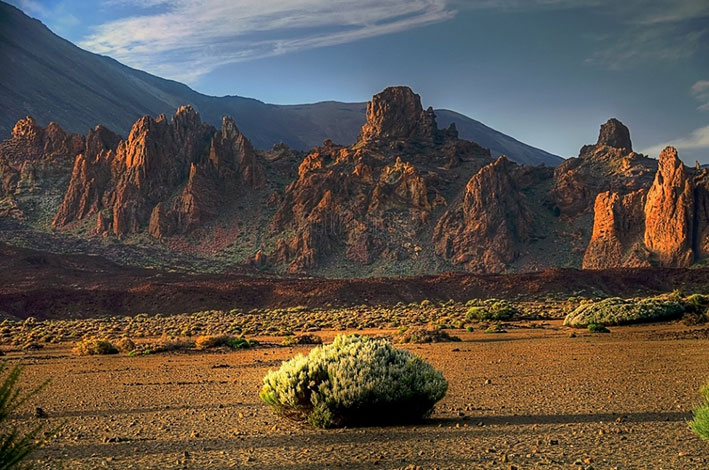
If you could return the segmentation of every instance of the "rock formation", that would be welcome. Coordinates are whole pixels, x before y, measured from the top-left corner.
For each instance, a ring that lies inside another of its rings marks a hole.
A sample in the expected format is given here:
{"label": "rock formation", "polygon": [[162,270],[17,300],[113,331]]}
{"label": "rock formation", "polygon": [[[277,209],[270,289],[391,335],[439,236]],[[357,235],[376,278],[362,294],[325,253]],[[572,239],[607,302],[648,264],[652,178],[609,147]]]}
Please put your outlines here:
{"label": "rock formation", "polygon": [[352,147],[338,146],[328,141],[305,157],[298,170],[298,178],[287,187],[282,201],[274,217],[271,228],[273,234],[294,230],[295,235],[278,243],[268,259],[274,264],[288,264],[288,270],[295,272],[314,268],[324,258],[341,249],[346,259],[359,264],[370,264],[379,258],[400,260],[417,257],[420,250],[410,240],[422,234],[433,210],[447,203],[441,191],[457,184],[451,168],[468,167],[472,172],[489,161],[489,152],[474,143],[459,140],[454,129],[438,130],[433,111],[423,111],[419,97],[406,87],[392,87],[374,96],[367,108],[367,121],[362,128],[358,142]]}
{"label": "rock formation", "polygon": [[632,151],[632,145],[630,137],[629,129],[623,124],[615,118],[612,118],[601,126],[599,137],[596,146],[606,146],[628,150],[628,152]]}
{"label": "rock formation", "polygon": [[609,191],[599,194],[595,202],[593,234],[583,261],[583,268],[632,267],[654,265],[669,267],[685,267],[690,265],[696,256],[703,256],[701,244],[693,243],[693,238],[703,231],[705,217],[695,210],[695,192],[702,195],[702,190],[694,186],[674,147],[667,147],[660,155],[657,169],[652,185],[647,189],[642,189],[624,194]]}
{"label": "rock formation", "polygon": [[455,126],[438,130],[434,111],[422,108],[419,96],[406,87],[391,87],[374,96],[367,107],[367,119],[354,146],[342,146],[327,140],[306,154],[279,144],[268,152],[256,151],[230,117],[223,118],[220,130],[203,123],[198,113],[189,106],[180,107],[172,118],[142,116],[124,139],[99,125],[84,136],[66,134],[54,123],[43,129],[31,117],[18,121],[12,136],[0,145],[0,221],[32,231],[46,226],[48,220],[70,237],[150,235],[133,246],[155,243],[188,257],[194,254],[262,270],[342,276],[419,274],[455,270],[490,272],[534,270],[557,266],[599,269],[644,266],[686,266],[709,257],[709,168],[685,168],[672,148],[665,149],[658,160],[633,152],[629,129],[613,118],[601,126],[597,143],[582,147],[577,158],[570,158],[557,168],[518,166],[503,156],[493,161],[488,150],[475,143],[459,139]]}
{"label": "rock formation", "polygon": [[30,216],[26,211],[36,212],[35,217],[45,217],[48,204],[35,204],[36,200],[52,201],[61,196],[75,156],[84,147],[84,137],[74,134],[67,134],[55,123],[51,123],[44,129],[30,116],[18,121],[14,127],[10,138],[0,143],[0,216],[18,219],[25,219]]}
{"label": "rock formation", "polygon": [[649,255],[642,240],[644,228],[644,207],[647,194],[646,190],[642,189],[622,195],[608,191],[599,194],[596,198],[594,206],[594,223],[591,239],[583,259],[583,269],[591,269],[649,266]]}
{"label": "rock formation", "polygon": [[533,224],[533,217],[513,176],[515,165],[502,155],[494,162],[480,169],[467,183],[462,203],[448,210],[441,218],[435,228],[433,238],[436,248],[436,253],[455,264],[462,264],[474,271],[501,272],[520,255],[523,244],[529,240]]}
{"label": "rock formation", "polygon": [[661,266],[678,267],[687,267],[693,262],[692,239],[694,223],[694,189],[684,166],[673,147],[667,147],[660,153],[658,170],[653,184],[648,193],[645,208],[645,224],[644,243],[647,248]]}
{"label": "rock formation", "polygon": [[265,180],[263,169],[249,141],[239,131],[231,118],[225,117],[220,132],[202,122],[196,111],[188,106],[180,107],[169,123],[163,114],[156,119],[146,116],[135,123],[127,139],[116,142],[116,137],[101,127],[89,133],[85,152],[77,157],[68,191],[53,221],[53,226],[62,227],[104,210],[110,213],[110,222],[102,221],[96,225],[99,230],[110,228],[115,235],[124,236],[147,228],[150,234],[161,239],[175,232],[188,232],[216,216],[220,206],[233,199],[242,187],[253,188],[263,185]]}

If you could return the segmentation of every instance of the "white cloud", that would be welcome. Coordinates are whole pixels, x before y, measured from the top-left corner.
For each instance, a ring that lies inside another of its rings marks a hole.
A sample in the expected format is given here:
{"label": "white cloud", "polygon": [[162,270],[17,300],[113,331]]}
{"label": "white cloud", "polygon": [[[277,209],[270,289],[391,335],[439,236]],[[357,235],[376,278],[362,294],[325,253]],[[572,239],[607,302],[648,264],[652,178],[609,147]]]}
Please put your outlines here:
{"label": "white cloud", "polygon": [[709,111],[709,80],[701,80],[693,84],[690,90],[692,96],[700,102],[698,109],[704,111]]}
{"label": "white cloud", "polygon": [[665,143],[659,144],[644,150],[641,153],[652,156],[656,156],[667,146],[671,146],[676,147],[681,156],[682,149],[683,150],[709,149],[709,126],[705,126],[695,130],[687,136],[675,139]]}
{"label": "white cloud", "polygon": [[[362,0],[354,2],[350,0],[237,0],[226,2],[219,0],[149,0],[150,6],[162,6],[162,12],[124,18],[97,26],[80,45],[88,50],[110,56],[129,65],[172,78],[191,81],[221,65],[311,48],[340,44],[444,21],[453,17],[456,12],[448,0]],[[122,5],[146,6],[145,1],[127,0],[107,0]]]}

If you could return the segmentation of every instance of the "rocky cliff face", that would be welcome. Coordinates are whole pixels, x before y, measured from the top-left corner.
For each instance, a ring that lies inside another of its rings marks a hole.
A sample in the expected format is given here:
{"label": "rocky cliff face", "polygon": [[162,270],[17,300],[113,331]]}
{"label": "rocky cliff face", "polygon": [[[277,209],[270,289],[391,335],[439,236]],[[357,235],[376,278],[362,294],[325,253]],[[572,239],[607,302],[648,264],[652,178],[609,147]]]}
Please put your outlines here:
{"label": "rocky cliff face", "polygon": [[[67,134],[55,123],[51,123],[45,128],[40,127],[33,118],[27,117],[17,122],[13,129],[12,137],[0,143],[0,217],[11,217],[15,219],[22,220],[32,215],[41,218],[48,216],[47,212],[57,197],[61,197],[74,157],[84,145],[85,137],[74,134]],[[42,204],[37,204],[38,199],[43,199]]]}
{"label": "rocky cliff face", "polygon": [[591,239],[583,259],[583,268],[590,269],[649,266],[649,254],[642,241],[644,229],[644,208],[647,196],[647,191],[643,189],[622,195],[615,192],[607,191],[599,194],[596,198],[594,206],[594,221]]}
{"label": "rocky cliff face", "polygon": [[467,183],[462,203],[446,211],[436,225],[433,236],[437,253],[457,265],[464,265],[472,271],[503,272],[508,264],[518,258],[523,246],[529,239],[533,224],[533,216],[527,204],[514,175],[516,165],[510,162],[502,155],[494,162],[487,165],[478,171]]}
{"label": "rocky cliff face", "polygon": [[659,156],[659,166],[653,184],[648,193],[645,209],[645,226],[644,243],[647,248],[661,266],[678,267],[687,267],[693,262],[692,238],[694,230],[694,189],[686,170],[673,147],[666,147]]}
{"label": "rocky cliff face", "polygon": [[490,160],[489,152],[473,143],[459,140],[454,128],[444,131],[437,129],[434,112],[422,110],[419,96],[406,87],[394,87],[374,96],[367,108],[367,118],[357,143],[351,147],[336,146],[329,141],[306,156],[299,168],[297,180],[288,186],[272,223],[272,233],[294,231],[296,235],[278,243],[270,258],[276,264],[288,263],[288,270],[296,272],[313,268],[326,257],[341,249],[346,259],[359,264],[370,264],[379,259],[398,261],[417,258],[422,248],[414,242],[424,232],[434,210],[447,204],[445,194],[462,190],[453,169],[468,168],[473,171]]}
{"label": "rocky cliff face", "polygon": [[13,218],[33,230],[51,223],[69,236],[132,238],[139,243],[189,256],[195,254],[263,270],[341,276],[418,274],[455,270],[494,272],[543,269],[553,266],[596,268],[650,266],[684,266],[709,257],[709,169],[683,167],[674,149],[663,150],[659,161],[634,152],[628,128],[613,118],[601,126],[597,143],[582,147],[578,157],[567,160],[557,168],[519,166],[503,156],[493,161],[487,148],[458,138],[455,126],[438,130],[435,113],[422,108],[419,96],[406,87],[391,87],[374,96],[367,107],[367,119],[354,146],[342,146],[328,140],[305,154],[280,145],[267,152],[256,151],[231,118],[225,116],[218,130],[204,123],[191,107],[181,107],[173,117],[139,118],[125,139],[98,125],[86,137],[67,134],[54,124],[42,129],[30,117],[17,123],[12,138],[0,143],[0,218]]}
{"label": "rocky cliff face", "polygon": [[231,118],[225,118],[220,132],[202,122],[195,110],[188,106],[180,108],[169,123],[163,114],[156,119],[146,116],[135,123],[127,139],[117,142],[117,137],[105,129],[98,128],[88,134],[86,151],[76,158],[71,180],[66,196],[53,221],[54,226],[63,227],[98,213],[97,230],[106,231],[122,236],[146,229],[154,236],[162,238],[176,231],[185,232],[193,229],[216,215],[221,204],[234,197],[242,187],[252,188],[264,184],[264,173],[256,155],[248,140],[239,132]]}
{"label": "rocky cliff face", "polygon": [[696,257],[703,256],[702,242],[695,243],[693,237],[701,237],[707,219],[696,210],[695,194],[702,194],[702,189],[693,183],[687,170],[677,156],[676,148],[668,147],[661,152],[653,183],[649,187],[623,194],[609,191],[599,194],[595,201],[593,234],[583,261],[583,268],[631,267],[655,265],[666,267],[685,267],[690,265]]}

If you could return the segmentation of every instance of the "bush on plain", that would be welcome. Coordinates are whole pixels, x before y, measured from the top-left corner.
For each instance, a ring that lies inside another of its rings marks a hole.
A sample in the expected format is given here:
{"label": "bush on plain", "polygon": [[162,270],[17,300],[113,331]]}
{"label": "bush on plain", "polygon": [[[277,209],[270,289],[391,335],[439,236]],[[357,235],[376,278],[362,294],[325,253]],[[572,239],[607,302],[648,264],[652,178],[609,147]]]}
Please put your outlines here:
{"label": "bush on plain", "polygon": [[407,351],[393,347],[389,341],[354,335],[338,335],[332,344],[315,347],[306,357],[300,354],[283,364],[279,370],[269,372],[265,377],[260,396],[262,400],[273,407],[276,412],[290,418],[307,421],[314,426],[326,428],[343,426],[410,422],[429,415],[435,405],[446,393],[448,385],[442,374],[420,358]]}

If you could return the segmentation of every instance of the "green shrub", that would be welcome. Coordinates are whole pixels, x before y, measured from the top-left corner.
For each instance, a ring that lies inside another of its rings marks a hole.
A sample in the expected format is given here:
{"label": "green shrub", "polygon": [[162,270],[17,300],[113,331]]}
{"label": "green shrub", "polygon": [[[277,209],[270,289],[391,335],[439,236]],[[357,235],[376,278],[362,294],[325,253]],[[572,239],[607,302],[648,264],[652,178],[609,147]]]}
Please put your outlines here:
{"label": "green shrub", "polygon": [[608,298],[603,300],[587,303],[579,306],[565,318],[564,325],[574,327],[586,327],[590,324],[618,325],[643,322],[666,320],[680,317],[684,311],[683,305],[678,302],[659,298],[635,299]]}
{"label": "green shrub", "polygon": [[78,342],[73,349],[76,354],[81,355],[100,355],[117,354],[118,350],[111,342],[105,339],[87,338]]}
{"label": "green shrub", "polygon": [[432,410],[434,405],[445,395],[448,385],[442,374],[420,358],[407,351],[394,348],[389,341],[355,335],[338,335],[332,344],[315,347],[307,356],[299,355],[283,363],[279,370],[269,372],[265,377],[260,396],[262,400],[273,407],[276,412],[290,418],[308,421],[312,425],[325,428],[352,425],[382,424],[408,422],[427,416]]}
{"label": "green shrub", "polygon": [[700,393],[704,399],[704,403],[693,410],[693,419],[690,423],[690,429],[700,437],[705,440],[709,440],[709,382],[700,389]]}
{"label": "green shrub", "polygon": [[226,342],[226,345],[233,349],[243,349],[251,347],[256,345],[259,343],[255,340],[251,339],[251,340],[242,336],[240,337],[234,337],[230,339]]}
{"label": "green shrub", "polygon": [[[24,435],[15,427],[10,428],[7,422],[9,415],[48,385],[48,381],[35,388],[23,393],[18,389],[17,384],[22,372],[22,366],[18,365],[10,369],[0,385],[0,469],[7,470],[25,468],[22,463],[38,445],[36,441],[44,426],[40,423]],[[0,375],[4,374],[8,364],[4,360],[0,365]]]}
{"label": "green shrub", "polygon": [[605,325],[601,324],[592,323],[588,325],[588,330],[593,333],[610,333],[610,331]]}
{"label": "green shrub", "polygon": [[685,308],[688,313],[696,314],[701,316],[705,316],[709,311],[709,296],[705,295],[697,294],[693,294],[688,296],[684,300]]}
{"label": "green shrub", "polygon": [[499,321],[508,320],[518,313],[517,309],[509,303],[503,300],[490,299],[492,300],[486,302],[486,307],[470,307],[466,314],[466,320],[471,321],[475,320],[482,321],[490,320]]}
{"label": "green shrub", "polygon": [[313,344],[322,344],[322,340],[319,336],[312,334],[303,334],[299,335],[291,335],[287,336],[282,340],[281,345],[286,346],[298,345]]}
{"label": "green shrub", "polygon": [[412,343],[419,344],[458,341],[461,341],[459,337],[453,336],[442,329],[432,326],[428,326],[424,327],[420,326],[414,326],[410,327],[401,327],[393,334],[392,338],[394,343]]}
{"label": "green shrub", "polygon": [[234,349],[243,349],[259,344],[254,340],[249,340],[242,336],[238,337],[227,335],[204,335],[196,338],[195,341],[195,349],[199,350],[203,350],[221,347],[225,346]]}
{"label": "green shrub", "polygon": [[489,313],[485,307],[473,306],[467,309],[466,316],[466,320],[471,321],[478,321],[483,320],[489,318]]}

